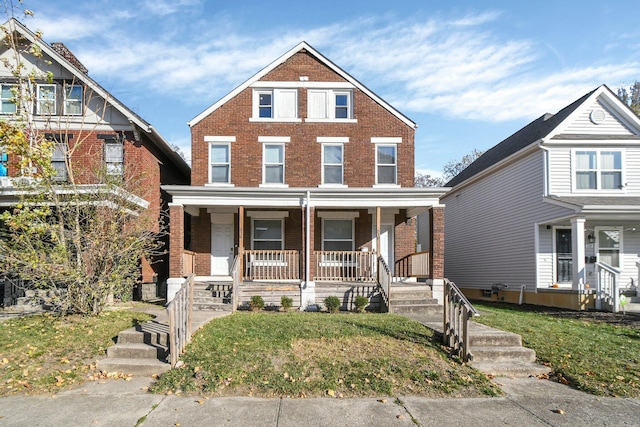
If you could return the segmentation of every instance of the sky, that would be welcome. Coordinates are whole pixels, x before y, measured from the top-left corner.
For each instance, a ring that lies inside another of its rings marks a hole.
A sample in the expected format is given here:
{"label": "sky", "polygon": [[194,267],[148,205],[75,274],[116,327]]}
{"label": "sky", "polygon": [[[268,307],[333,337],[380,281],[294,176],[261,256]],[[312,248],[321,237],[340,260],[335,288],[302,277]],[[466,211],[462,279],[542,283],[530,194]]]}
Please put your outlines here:
{"label": "sky", "polygon": [[242,0],[24,0],[24,7],[35,12],[33,18],[20,19],[32,30],[42,30],[45,42],[63,42],[89,70],[89,75],[108,91],[151,124],[171,143],[179,146],[190,160],[190,131],[187,122],[303,40],[418,124],[415,140],[415,165],[418,172],[438,175],[447,162],[459,159],[474,149],[487,150],[545,112],[553,113],[604,83],[614,90],[629,86],[640,77],[640,27],[637,23],[637,2],[629,0],[479,1],[392,0],[338,1]]}

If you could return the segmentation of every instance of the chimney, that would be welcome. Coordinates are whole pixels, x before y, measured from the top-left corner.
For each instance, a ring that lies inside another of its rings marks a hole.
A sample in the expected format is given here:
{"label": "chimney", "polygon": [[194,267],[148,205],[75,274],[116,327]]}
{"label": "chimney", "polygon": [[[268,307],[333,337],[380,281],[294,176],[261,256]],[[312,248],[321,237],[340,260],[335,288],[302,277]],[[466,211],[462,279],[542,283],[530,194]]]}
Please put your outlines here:
{"label": "chimney", "polygon": [[88,70],[64,44],[60,42],[55,42],[50,45],[53,50],[54,50],[68,61],[79,70],[85,74],[88,74]]}

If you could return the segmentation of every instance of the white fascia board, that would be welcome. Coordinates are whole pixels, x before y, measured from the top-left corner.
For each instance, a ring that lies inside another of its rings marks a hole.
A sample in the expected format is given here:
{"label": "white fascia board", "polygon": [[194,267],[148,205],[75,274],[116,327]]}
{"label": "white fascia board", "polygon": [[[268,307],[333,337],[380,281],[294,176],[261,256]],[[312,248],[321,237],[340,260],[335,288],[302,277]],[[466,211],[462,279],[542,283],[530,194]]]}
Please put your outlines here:
{"label": "white fascia board", "polygon": [[[359,89],[410,127],[417,128],[417,124],[401,113],[331,61],[313,48],[307,43],[303,41],[257,73],[241,84],[215,103],[196,116],[195,118],[188,122],[189,128],[195,125],[214,111],[247,88],[258,82],[261,78],[286,61],[295,54],[304,49],[308,51],[325,65],[342,77],[354,87]],[[322,83],[325,87],[331,87],[334,85]],[[303,82],[308,85],[310,82]],[[274,85],[270,81],[269,84]]]}
{"label": "white fascia board", "polygon": [[287,89],[290,88],[335,89],[351,89],[355,88],[355,84],[348,82],[337,82],[323,81],[319,82],[313,81],[257,81],[248,86],[255,88],[283,88]]}

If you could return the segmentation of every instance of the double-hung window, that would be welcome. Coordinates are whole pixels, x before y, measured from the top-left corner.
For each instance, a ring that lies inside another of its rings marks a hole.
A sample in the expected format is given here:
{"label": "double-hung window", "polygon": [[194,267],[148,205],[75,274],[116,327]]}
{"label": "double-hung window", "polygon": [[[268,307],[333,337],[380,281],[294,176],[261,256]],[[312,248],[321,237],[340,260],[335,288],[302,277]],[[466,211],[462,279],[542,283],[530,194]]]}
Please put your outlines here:
{"label": "double-hung window", "polygon": [[307,120],[314,121],[342,121],[354,119],[353,108],[353,92],[349,90],[313,89],[307,90],[307,101],[308,105],[307,112]]}
{"label": "double-hung window", "polygon": [[16,86],[9,84],[2,84],[1,87],[0,99],[1,105],[1,114],[11,114],[16,113],[17,109],[15,94]]}
{"label": "double-hung window", "polygon": [[123,144],[115,140],[107,140],[104,144],[104,151],[106,171],[108,175],[117,176],[121,176],[124,171],[124,148]]}
{"label": "double-hung window", "polygon": [[212,143],[210,146],[210,183],[226,184],[230,183],[230,143]]}
{"label": "double-hung window", "polygon": [[322,144],[322,184],[334,184],[343,185],[343,151],[344,147],[343,144]]}
{"label": "double-hung window", "polygon": [[322,239],[323,250],[328,251],[354,251],[354,219],[331,219],[325,218],[322,223],[323,229],[323,241]]}
{"label": "double-hung window", "polygon": [[298,115],[297,100],[297,89],[254,89],[253,96],[253,115],[252,120],[257,121],[265,120],[282,121],[288,121],[297,120]]}
{"label": "double-hung window", "polygon": [[283,234],[283,219],[257,219],[253,219],[253,228],[252,245],[254,250],[282,250],[284,241]]}
{"label": "double-hung window", "polygon": [[80,85],[76,85],[70,84],[65,86],[64,91],[64,115],[81,115],[82,113],[83,91],[83,87]]}
{"label": "double-hung window", "polygon": [[396,144],[390,145],[376,144],[376,184],[397,184],[397,148]]}
{"label": "double-hung window", "polygon": [[598,243],[598,260],[613,267],[620,267],[621,232],[621,229],[597,229]]}
{"label": "double-hung window", "polygon": [[37,114],[42,115],[56,115],[56,84],[37,84],[37,97],[36,110]]}
{"label": "double-hung window", "polygon": [[263,149],[264,162],[263,167],[263,180],[264,184],[284,184],[284,150],[285,152],[284,144],[264,144]]}
{"label": "double-hung window", "polygon": [[575,186],[576,190],[618,190],[623,188],[622,177],[623,168],[622,165],[622,151],[616,150],[576,150],[574,155],[575,159]]}
{"label": "double-hung window", "polygon": [[57,181],[67,181],[68,177],[67,161],[68,153],[68,145],[65,143],[55,143],[54,149],[52,155],[52,165],[56,172],[54,179]]}

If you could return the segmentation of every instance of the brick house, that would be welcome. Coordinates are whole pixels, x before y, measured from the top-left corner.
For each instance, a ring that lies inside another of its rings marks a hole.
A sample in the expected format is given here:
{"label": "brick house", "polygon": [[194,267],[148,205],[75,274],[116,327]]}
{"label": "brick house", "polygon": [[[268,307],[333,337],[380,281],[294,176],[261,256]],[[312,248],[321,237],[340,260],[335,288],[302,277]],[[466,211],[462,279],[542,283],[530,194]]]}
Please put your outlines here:
{"label": "brick house", "polygon": [[[153,232],[159,230],[161,217],[167,209],[168,196],[160,188],[161,184],[185,184],[189,182],[190,168],[165,139],[147,122],[122,103],[91,78],[82,63],[61,43],[48,44],[14,18],[4,24],[7,34],[15,33],[26,46],[33,44],[42,51],[41,57],[22,53],[21,60],[27,73],[33,71],[37,77],[31,84],[35,97],[30,114],[37,131],[56,143],[53,160],[61,181],[65,181],[69,172],[73,172],[77,183],[93,189],[100,185],[92,171],[105,165],[109,174],[141,177],[144,181],[139,194],[127,194],[123,196],[142,211],[141,215],[149,215],[156,220]],[[0,160],[0,209],[16,204],[18,197],[14,180],[25,173],[17,169],[15,160],[2,153]],[[0,65],[1,105],[0,119],[10,121],[16,117],[17,106],[12,94],[18,83],[10,68]],[[159,259],[152,263],[143,260],[141,270],[142,281],[146,283],[163,282],[168,276],[168,259]],[[10,50],[4,42],[0,48],[0,59],[10,64],[15,61],[15,51]],[[5,303],[11,303],[11,292],[5,292]]]}
{"label": "brick house", "polygon": [[244,279],[242,297],[246,302],[251,292],[279,298],[279,292],[294,296],[301,307],[308,307],[328,294],[363,293],[373,295],[378,284],[378,255],[384,260],[392,276],[404,280],[411,276],[410,259],[415,250],[415,216],[429,211],[433,230],[426,271],[422,275],[429,285],[442,283],[443,207],[438,200],[442,189],[414,188],[414,135],[417,125],[308,44],[302,42],[209,107],[190,122],[192,137],[192,173],[190,186],[162,186],[172,196],[170,274],[176,280],[193,271],[200,279],[223,280],[229,277],[235,264]]}

